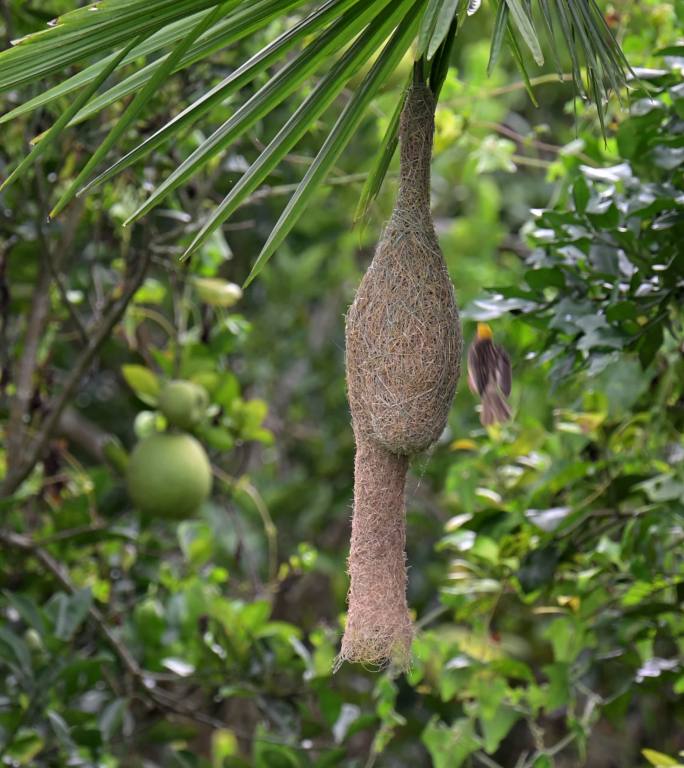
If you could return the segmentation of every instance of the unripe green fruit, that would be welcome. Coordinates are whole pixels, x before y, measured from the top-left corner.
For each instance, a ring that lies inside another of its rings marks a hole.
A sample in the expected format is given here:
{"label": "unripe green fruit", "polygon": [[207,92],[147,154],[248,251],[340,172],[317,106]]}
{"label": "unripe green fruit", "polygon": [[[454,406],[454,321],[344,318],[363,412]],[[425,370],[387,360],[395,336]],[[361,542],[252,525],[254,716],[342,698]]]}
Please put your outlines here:
{"label": "unripe green fruit", "polygon": [[190,429],[198,424],[205,414],[208,404],[208,396],[205,389],[199,385],[192,382],[180,380],[174,380],[165,384],[160,391],[158,402],[159,409],[167,419],[168,423],[181,429]]}
{"label": "unripe green fruit", "polygon": [[161,433],[150,436],[137,444],[130,457],[126,475],[129,494],[136,507],[145,514],[156,517],[180,519],[192,515],[210,495],[212,482],[211,469],[207,455],[201,444],[192,435]]}

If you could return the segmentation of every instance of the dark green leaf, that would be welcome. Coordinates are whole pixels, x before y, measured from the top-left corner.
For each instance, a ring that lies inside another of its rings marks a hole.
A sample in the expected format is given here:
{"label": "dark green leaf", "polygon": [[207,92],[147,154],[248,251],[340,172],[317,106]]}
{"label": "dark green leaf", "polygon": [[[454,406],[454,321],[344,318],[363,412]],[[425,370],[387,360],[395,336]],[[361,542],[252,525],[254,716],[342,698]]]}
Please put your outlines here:
{"label": "dark green leaf", "polygon": [[489,59],[487,69],[488,76],[490,77],[499,58],[502,45],[508,26],[508,6],[505,0],[499,0],[490,49]]}
{"label": "dark green leaf", "polygon": [[0,626],[0,659],[3,659],[12,666],[17,668],[25,674],[30,675],[32,667],[30,652],[24,641],[8,628]]}
{"label": "dark green leaf", "polygon": [[99,727],[105,741],[109,741],[121,730],[123,723],[127,707],[127,700],[119,698],[112,701],[108,704],[102,712],[99,719]]}
{"label": "dark green leaf", "polygon": [[399,98],[382,141],[374,163],[363,186],[354,216],[354,224],[365,217],[371,204],[377,197],[398,144],[398,133],[400,117],[404,102],[405,92]]}
{"label": "dark green leaf", "polygon": [[544,63],[544,59],[540,44],[535,31],[534,26],[528,12],[528,9],[522,0],[504,0],[509,8],[512,20],[532,54],[535,61],[540,66]]}
{"label": "dark green leaf", "polygon": [[555,545],[552,544],[543,548],[532,550],[524,559],[517,574],[523,592],[530,593],[548,584],[553,578],[559,559],[559,553]]}
{"label": "dark green leaf", "polygon": [[19,614],[26,624],[34,629],[43,637],[47,635],[47,628],[45,620],[41,610],[32,598],[19,592],[13,592],[9,590],[4,590],[3,594]]}
{"label": "dark green leaf", "polygon": [[71,595],[60,594],[57,606],[57,615],[55,625],[55,636],[64,641],[70,641],[87,616],[92,603],[92,594],[89,588],[84,588]]}
{"label": "dark green leaf", "polygon": [[538,269],[530,270],[525,273],[525,281],[533,290],[542,291],[548,287],[555,287],[561,289],[565,287],[565,279],[562,270],[556,267],[552,268],[543,267]]}

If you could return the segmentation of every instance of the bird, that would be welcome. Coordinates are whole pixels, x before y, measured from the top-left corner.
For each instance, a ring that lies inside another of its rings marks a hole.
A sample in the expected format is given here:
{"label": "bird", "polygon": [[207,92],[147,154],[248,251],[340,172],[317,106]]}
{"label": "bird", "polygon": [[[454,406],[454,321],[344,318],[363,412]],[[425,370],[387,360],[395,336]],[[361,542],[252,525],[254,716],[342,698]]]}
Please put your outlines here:
{"label": "bird", "polygon": [[475,339],[469,349],[467,358],[468,374],[468,385],[471,391],[481,398],[482,406],[480,418],[483,427],[508,420],[511,416],[511,410],[507,399],[511,392],[512,376],[511,362],[506,350],[493,342],[493,332],[487,323],[478,323]]}

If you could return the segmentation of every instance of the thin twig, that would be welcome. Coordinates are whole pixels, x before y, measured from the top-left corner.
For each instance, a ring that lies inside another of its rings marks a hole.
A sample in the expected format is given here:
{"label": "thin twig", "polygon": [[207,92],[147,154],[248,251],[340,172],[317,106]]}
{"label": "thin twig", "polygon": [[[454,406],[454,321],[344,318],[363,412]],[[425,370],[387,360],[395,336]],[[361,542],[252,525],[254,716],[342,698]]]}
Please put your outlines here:
{"label": "thin twig", "polygon": [[440,605],[423,615],[416,623],[416,629],[421,630],[438,618],[451,609],[445,605]]}
{"label": "thin twig", "polygon": [[517,164],[540,169],[548,169],[553,164],[548,161],[516,154],[512,154],[511,157],[512,161]]}
{"label": "thin twig", "polygon": [[[472,121],[471,125],[475,127],[480,127],[494,131],[508,137],[524,146],[530,145],[538,150],[554,154],[561,154],[564,149],[564,147],[539,140],[533,137],[526,136],[501,123],[486,121]],[[587,165],[596,166],[595,160],[584,153],[578,153],[578,157],[584,161]]]}
{"label": "thin twig", "polygon": [[71,210],[69,215],[64,224],[62,239],[56,254],[53,252],[50,240],[46,235],[43,225],[50,209],[49,196],[46,187],[46,181],[42,163],[38,162],[35,166],[35,184],[39,210],[36,223],[36,230],[46,263],[65,307],[77,330],[82,344],[87,344],[88,334],[75,308],[70,300],[60,272],[63,260],[71,248],[76,232],[77,225],[85,208],[85,200],[79,200]]}
{"label": "thin twig", "polygon": [[[242,205],[247,205],[265,198],[289,194],[297,190],[300,184],[285,184],[269,187],[265,187],[255,192],[246,199]],[[337,177],[329,178],[326,182],[325,186],[344,186],[363,181],[368,177],[367,171],[362,173],[355,173]],[[386,174],[390,177],[397,174]]]}
{"label": "thin twig", "polygon": [[49,536],[41,537],[37,544],[42,545],[46,545],[58,542],[79,538],[90,534],[102,532],[108,530],[108,524],[104,523],[93,523],[63,530]]}
{"label": "thin twig", "polygon": [[[462,96],[443,102],[441,106],[455,107],[467,103],[471,103],[475,100],[478,101],[487,98],[492,98],[527,89],[527,84],[523,81],[517,81],[506,85],[491,89],[484,88],[480,90],[475,94],[470,94]],[[529,79],[529,83],[532,87],[546,84],[562,82],[572,82],[574,77],[570,74],[548,74]]]}
{"label": "thin twig", "polygon": [[250,498],[261,518],[268,545],[269,575],[269,582],[274,582],[277,576],[278,558],[277,530],[266,504],[255,486],[244,476],[238,479],[233,477],[216,466],[212,466],[213,473],[219,480],[235,491],[242,491]]}
{"label": "thin twig", "polygon": [[484,765],[488,768],[503,768],[502,766],[487,755],[480,751],[474,753],[474,757],[478,760]]}
{"label": "thin twig", "polygon": [[[0,529],[0,542],[30,554],[49,571],[66,591],[72,594],[76,592],[76,588],[70,579],[66,570],[47,550],[37,544],[28,536]],[[127,648],[116,636],[106,622],[102,614],[95,606],[91,606],[88,611],[91,618],[121,661],[126,670],[135,676],[142,676],[142,670]]]}
{"label": "thin twig", "polygon": [[[50,287],[54,280],[66,306],[78,329],[82,339],[87,343],[87,335],[67,296],[66,290],[59,276],[59,266],[53,258],[50,242],[42,227],[48,209],[42,166],[38,163],[35,170],[35,190],[38,206],[35,225],[40,253],[39,274],[34,288],[31,307],[15,382],[15,393],[10,405],[7,426],[7,443],[8,473],[22,464],[26,443],[26,426],[30,419],[30,407],[34,390],[34,376],[38,367],[38,355],[40,344],[50,311]],[[64,228],[58,251],[64,255],[71,247],[75,234],[77,224],[82,215],[83,204],[75,208]]]}

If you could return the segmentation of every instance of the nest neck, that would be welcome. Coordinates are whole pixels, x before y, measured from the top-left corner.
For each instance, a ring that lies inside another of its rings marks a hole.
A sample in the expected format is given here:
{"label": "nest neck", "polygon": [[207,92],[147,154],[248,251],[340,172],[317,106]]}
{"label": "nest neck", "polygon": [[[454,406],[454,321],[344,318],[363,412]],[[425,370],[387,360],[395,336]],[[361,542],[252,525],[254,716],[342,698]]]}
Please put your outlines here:
{"label": "nest neck", "polygon": [[430,218],[430,170],[432,155],[434,128],[435,101],[432,93],[428,86],[414,83],[408,90],[400,121],[399,137],[400,143],[400,178],[394,218],[398,216],[402,219],[414,217],[420,219]]}

